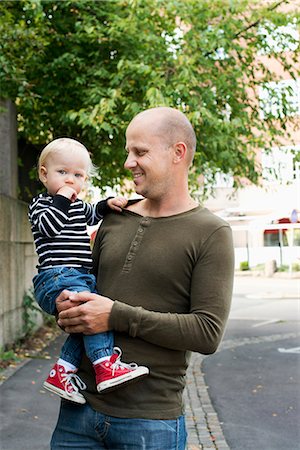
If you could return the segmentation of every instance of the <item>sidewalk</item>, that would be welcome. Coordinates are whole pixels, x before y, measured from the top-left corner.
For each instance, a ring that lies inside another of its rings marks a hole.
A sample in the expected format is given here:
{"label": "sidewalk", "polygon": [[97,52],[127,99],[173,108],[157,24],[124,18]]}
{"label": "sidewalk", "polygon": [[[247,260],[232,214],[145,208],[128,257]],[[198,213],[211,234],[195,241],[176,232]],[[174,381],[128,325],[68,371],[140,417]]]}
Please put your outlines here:
{"label": "sidewalk", "polygon": [[[14,370],[9,369],[5,374],[7,378],[0,387],[1,410],[0,415],[0,450],[15,450],[20,448],[24,450],[49,450],[50,437],[56,422],[60,402],[57,396],[49,394],[42,388],[42,384],[53,362],[58,356],[64,337],[60,336],[45,349],[49,353],[50,359],[33,358],[26,361]],[[186,414],[188,434],[188,450],[213,449],[225,450],[229,448],[226,443],[216,414],[211,404],[201,371],[202,355],[194,354],[192,358],[187,378],[187,388],[185,393],[186,403]]]}
{"label": "sidewalk", "polygon": [[210,400],[201,369],[201,365],[203,357],[202,355],[194,353],[191,360],[187,375],[187,386],[185,391],[186,409],[186,422],[188,434],[188,450],[210,449],[225,450],[229,449],[224,437],[220,423],[217,414],[214,409]]}

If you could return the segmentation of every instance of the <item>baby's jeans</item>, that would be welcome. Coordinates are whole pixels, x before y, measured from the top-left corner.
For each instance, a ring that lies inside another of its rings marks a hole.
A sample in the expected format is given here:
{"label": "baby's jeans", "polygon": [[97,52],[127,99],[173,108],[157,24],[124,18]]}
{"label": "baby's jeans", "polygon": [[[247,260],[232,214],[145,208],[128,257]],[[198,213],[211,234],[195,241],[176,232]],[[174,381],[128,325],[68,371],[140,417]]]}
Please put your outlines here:
{"label": "baby's jeans", "polygon": [[[64,289],[77,292],[86,291],[97,293],[95,276],[91,274],[86,270],[82,268],[71,268],[62,266],[59,266],[48,269],[41,270],[33,279],[34,288],[36,300],[42,309],[49,314],[55,315],[57,310],[55,300]],[[84,349],[89,359],[94,362],[100,358],[111,355],[113,352],[114,341],[112,332],[105,332],[92,335],[70,334],[64,344],[61,351],[60,358],[74,365],[75,367],[79,367]]]}

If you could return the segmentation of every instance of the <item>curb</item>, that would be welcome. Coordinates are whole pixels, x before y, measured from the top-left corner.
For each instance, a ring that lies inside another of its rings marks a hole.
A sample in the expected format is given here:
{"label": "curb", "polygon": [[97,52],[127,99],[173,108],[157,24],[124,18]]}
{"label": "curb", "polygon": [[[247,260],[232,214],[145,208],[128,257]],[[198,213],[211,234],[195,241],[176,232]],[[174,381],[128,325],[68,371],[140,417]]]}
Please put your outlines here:
{"label": "curb", "polygon": [[253,270],[249,269],[251,270],[239,271],[241,270],[235,270],[234,275],[236,277],[248,277],[272,279],[300,279],[300,273],[299,271],[295,272],[276,272],[271,275],[272,276],[268,276],[262,271]]}
{"label": "curb", "polygon": [[229,447],[226,441],[216,412],[214,409],[209,396],[208,391],[201,368],[202,362],[205,357],[201,354],[193,353],[187,373],[187,384],[184,392],[184,396],[186,403],[186,423],[188,435],[188,450],[204,450],[208,449],[229,450]]}
{"label": "curb", "polygon": [[0,372],[0,388],[3,383],[4,383],[19,370],[31,361],[33,359],[30,357],[27,358],[17,363],[13,366],[11,366],[7,368]]}
{"label": "curb", "polygon": [[[19,361],[12,364],[5,369],[0,371],[0,387],[7,380],[12,376],[19,370],[27,364],[34,359],[49,359],[47,348],[55,343],[56,340],[62,336],[62,332],[58,331],[52,335],[52,336],[49,340],[45,340],[42,348],[28,351],[26,351],[24,355]],[[39,330],[43,329],[42,326]]]}

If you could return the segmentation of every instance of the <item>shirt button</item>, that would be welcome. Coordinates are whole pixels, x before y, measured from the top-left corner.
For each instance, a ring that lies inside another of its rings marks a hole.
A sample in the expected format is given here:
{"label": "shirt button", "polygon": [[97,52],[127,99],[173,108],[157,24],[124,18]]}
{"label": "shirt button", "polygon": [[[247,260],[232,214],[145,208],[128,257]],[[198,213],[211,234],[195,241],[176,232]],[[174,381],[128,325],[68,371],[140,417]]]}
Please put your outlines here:
{"label": "shirt button", "polygon": [[146,217],[147,218],[143,218],[141,222],[141,225],[145,227],[148,227],[150,224],[150,218]]}

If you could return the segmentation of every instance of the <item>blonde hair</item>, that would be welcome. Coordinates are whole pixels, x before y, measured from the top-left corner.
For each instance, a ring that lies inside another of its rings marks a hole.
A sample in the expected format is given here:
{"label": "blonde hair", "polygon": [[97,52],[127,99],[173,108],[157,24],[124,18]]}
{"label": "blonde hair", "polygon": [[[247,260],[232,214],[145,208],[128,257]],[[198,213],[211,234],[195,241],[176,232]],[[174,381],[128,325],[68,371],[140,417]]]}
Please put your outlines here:
{"label": "blonde hair", "polygon": [[87,175],[92,177],[96,175],[97,171],[96,166],[92,163],[91,159],[90,154],[86,147],[78,141],[74,139],[70,138],[57,138],[46,145],[42,151],[39,157],[37,166],[39,177],[40,173],[41,167],[45,165],[48,158],[53,155],[60,153],[67,152],[75,152],[82,151],[87,158]]}

